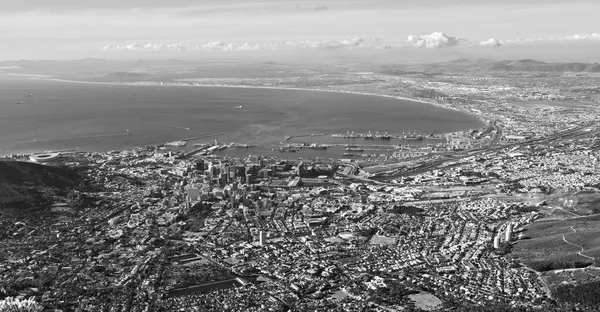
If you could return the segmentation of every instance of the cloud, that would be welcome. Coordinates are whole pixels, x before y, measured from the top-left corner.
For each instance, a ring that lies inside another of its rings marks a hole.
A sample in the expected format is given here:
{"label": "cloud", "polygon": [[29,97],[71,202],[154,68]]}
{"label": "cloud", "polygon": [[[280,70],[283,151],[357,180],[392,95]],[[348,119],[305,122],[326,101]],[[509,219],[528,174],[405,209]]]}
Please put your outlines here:
{"label": "cloud", "polygon": [[260,51],[273,50],[277,49],[277,46],[273,44],[251,44],[247,43],[239,44],[219,42],[212,42],[202,45],[198,45],[193,49],[196,51],[222,51],[224,52],[229,51]]}
{"label": "cloud", "polygon": [[338,41],[333,41],[329,40],[327,41],[313,41],[309,40],[293,41],[289,41],[285,44],[290,47],[306,48],[321,49],[334,49],[348,47],[358,47],[362,46],[365,40],[361,38],[356,37],[349,39],[345,39]]}
{"label": "cloud", "polygon": [[108,51],[189,51],[189,46],[185,45],[177,43],[178,44],[163,44],[149,43],[144,45],[137,44],[117,45],[107,45],[103,47],[103,50]]}
{"label": "cloud", "polygon": [[494,38],[490,38],[489,40],[483,41],[480,42],[479,45],[484,46],[500,47],[502,45],[500,41]]}
{"label": "cloud", "polygon": [[559,37],[558,40],[569,40],[573,41],[582,40],[600,40],[600,34],[596,33],[591,33],[593,34],[576,34],[567,36]]}
{"label": "cloud", "polygon": [[103,47],[103,51],[142,51],[146,52],[157,51],[185,52],[194,51],[250,51],[271,50],[276,49],[276,45],[266,44],[251,44],[247,43],[239,44],[219,42],[212,42],[201,45],[192,46],[178,43],[174,44],[164,44],[150,43],[143,45],[137,44],[115,45],[107,45]]}
{"label": "cloud", "polygon": [[558,42],[581,41],[600,41],[600,33],[592,33],[590,34],[577,34],[562,36],[555,37],[553,36],[549,37],[529,38],[517,39],[513,39],[505,40],[504,43],[509,44],[521,44],[528,43],[551,42]]}
{"label": "cloud", "polygon": [[435,32],[425,35],[420,35],[416,36],[410,35],[408,37],[407,42],[419,48],[439,48],[450,47],[467,44],[468,42],[467,40],[455,37],[449,36],[441,32]]}
{"label": "cloud", "polygon": [[354,48],[365,48],[388,49],[392,47],[384,44],[381,39],[375,38],[366,40],[362,38],[356,37],[351,39],[315,41],[311,40],[289,41],[281,43],[259,44],[244,43],[240,44],[217,41],[196,45],[187,45],[178,43],[172,44],[163,44],[157,43],[139,44],[135,43],[122,45],[107,45],[103,47],[103,51],[164,51],[179,52],[202,51],[218,51],[222,52],[245,51],[267,51],[297,49],[331,49]]}

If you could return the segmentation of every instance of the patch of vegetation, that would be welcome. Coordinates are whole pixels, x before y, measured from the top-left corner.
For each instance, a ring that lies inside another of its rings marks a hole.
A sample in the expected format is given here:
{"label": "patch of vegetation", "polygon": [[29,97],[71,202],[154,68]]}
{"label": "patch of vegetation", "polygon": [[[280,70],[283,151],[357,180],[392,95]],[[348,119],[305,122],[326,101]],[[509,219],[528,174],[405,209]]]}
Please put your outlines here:
{"label": "patch of vegetation", "polygon": [[[526,228],[526,236],[531,239],[517,241],[513,248],[512,255],[536,270],[541,271],[587,267],[593,263],[593,260],[582,256],[578,254],[581,250],[582,254],[593,257],[600,252],[600,221],[598,216],[592,216],[590,217],[582,217],[565,220],[535,222]],[[575,245],[583,246],[583,251]],[[569,243],[563,241],[563,236]]]}
{"label": "patch of vegetation", "polygon": [[577,198],[577,205],[574,207],[577,213],[586,214],[595,214],[600,213],[600,195],[595,192],[581,192],[573,196]]}
{"label": "patch of vegetation", "polygon": [[539,211],[539,207],[531,206],[519,206],[515,208],[515,211],[519,213],[526,213],[535,212]]}
{"label": "patch of vegetation", "polygon": [[0,209],[13,209],[18,211],[29,208],[42,208],[47,206],[52,203],[52,197],[56,195],[63,196],[67,194],[66,190],[78,185],[80,178],[79,173],[75,170],[68,167],[43,165],[25,162],[11,161],[0,161]]}
{"label": "patch of vegetation", "polygon": [[396,205],[392,208],[391,213],[402,214],[417,215],[421,215],[424,211],[423,209],[416,207],[412,206]]}
{"label": "patch of vegetation", "polygon": [[600,294],[600,281],[596,281],[594,282],[574,285],[568,284],[559,285],[553,293],[557,301],[562,302],[576,304],[580,304],[584,306],[600,308],[600,296],[597,295]]}
{"label": "patch of vegetation", "polygon": [[559,260],[549,260],[529,261],[525,261],[526,265],[535,270],[540,272],[558,270],[565,269],[584,268],[592,264],[593,262],[584,260],[579,261],[571,260],[573,261]]}
{"label": "patch of vegetation", "polygon": [[391,305],[407,302],[407,296],[418,292],[409,290],[400,282],[396,280],[386,280],[386,287],[377,288],[376,290],[368,289],[367,291],[370,296],[370,300],[378,304]]}

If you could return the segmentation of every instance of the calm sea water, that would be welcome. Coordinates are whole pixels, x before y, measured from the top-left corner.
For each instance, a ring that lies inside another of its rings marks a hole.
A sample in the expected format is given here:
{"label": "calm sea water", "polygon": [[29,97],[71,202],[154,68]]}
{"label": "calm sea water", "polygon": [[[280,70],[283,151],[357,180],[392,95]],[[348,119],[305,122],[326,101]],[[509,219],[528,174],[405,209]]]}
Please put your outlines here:
{"label": "calm sea water", "polygon": [[330,133],[352,131],[361,132],[376,131],[394,133],[411,130],[421,133],[437,133],[477,128],[483,125],[476,117],[426,104],[381,97],[310,91],[231,88],[138,86],[121,86],[73,83],[10,77],[0,77],[0,155],[23,152],[72,149],[87,151],[100,151],[163,143],[191,137],[223,132],[223,135],[196,140],[190,143],[212,142],[216,139],[221,142],[255,143],[259,148],[239,152],[245,154],[270,150],[287,136],[315,133]]}

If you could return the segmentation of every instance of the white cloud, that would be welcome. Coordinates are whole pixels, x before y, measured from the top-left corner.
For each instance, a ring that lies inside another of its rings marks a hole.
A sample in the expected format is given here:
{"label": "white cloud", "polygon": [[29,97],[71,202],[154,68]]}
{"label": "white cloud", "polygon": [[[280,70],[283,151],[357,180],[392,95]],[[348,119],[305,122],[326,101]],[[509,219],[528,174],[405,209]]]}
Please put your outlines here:
{"label": "white cloud", "polygon": [[600,34],[598,33],[594,33],[590,34],[578,34],[560,37],[559,36],[558,40],[600,40]]}
{"label": "white cloud", "polygon": [[188,51],[189,47],[185,45],[177,43],[178,44],[165,44],[149,43],[144,45],[137,44],[119,45],[107,45],[103,47],[103,50],[108,51]]}
{"label": "white cloud", "polygon": [[338,41],[327,40],[325,41],[313,41],[309,40],[293,41],[289,41],[285,44],[290,47],[304,48],[325,49],[334,49],[348,47],[362,47],[365,40],[361,38],[356,37],[349,39],[345,39]]}
{"label": "white cloud", "polygon": [[225,52],[230,51],[258,51],[273,50],[277,49],[277,46],[272,44],[251,44],[247,43],[239,44],[219,42],[212,42],[202,45],[198,45],[193,49],[196,51],[221,51]]}
{"label": "white cloud", "polygon": [[242,44],[227,43],[221,42],[212,42],[201,45],[191,46],[179,43],[173,44],[164,44],[150,43],[143,45],[137,44],[115,45],[107,45],[103,47],[103,50],[108,51],[168,51],[177,52],[200,51],[248,51],[271,50],[276,49],[276,45],[264,44],[250,44],[246,43]]}
{"label": "white cloud", "polygon": [[310,40],[290,41],[277,44],[276,43],[266,44],[258,44],[244,43],[240,44],[217,41],[204,44],[194,45],[187,45],[178,43],[174,44],[164,44],[150,43],[142,45],[136,43],[121,45],[107,45],[102,48],[106,51],[175,51],[179,52],[194,51],[219,51],[223,52],[236,51],[267,51],[287,49],[331,49],[368,47],[382,49],[389,49],[391,46],[384,44],[377,38],[367,40],[356,37],[351,39],[315,41]]}
{"label": "white cloud", "polygon": [[464,39],[449,36],[441,32],[432,32],[434,33],[423,35],[414,36],[410,34],[407,39],[407,42],[417,47],[422,48],[440,48],[449,47],[467,44],[469,42]]}
{"label": "white cloud", "polygon": [[498,40],[494,38],[490,38],[489,40],[483,41],[480,42],[479,45],[484,46],[489,46],[498,47],[502,45],[502,43]]}
{"label": "white cloud", "polygon": [[548,37],[531,38],[517,39],[512,39],[503,41],[508,44],[521,44],[525,43],[548,42],[552,42],[575,41],[600,41],[600,33],[592,33],[590,34],[578,34],[570,35],[555,37],[554,36]]}

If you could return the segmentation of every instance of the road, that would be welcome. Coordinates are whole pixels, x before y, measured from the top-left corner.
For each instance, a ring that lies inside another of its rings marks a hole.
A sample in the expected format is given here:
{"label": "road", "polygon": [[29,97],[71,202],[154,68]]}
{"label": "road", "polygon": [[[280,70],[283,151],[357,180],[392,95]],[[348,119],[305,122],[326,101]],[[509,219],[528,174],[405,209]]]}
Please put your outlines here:
{"label": "road", "polygon": [[[582,250],[577,253],[580,256],[587,258],[591,260],[595,260],[595,258],[582,254],[582,253],[585,249],[581,246],[571,242],[567,240],[565,236],[567,234],[562,234],[562,238],[564,242],[579,248]],[[575,228],[572,226],[569,227],[573,230],[573,234],[577,232]]]}
{"label": "road", "polygon": [[[386,180],[398,177],[415,175],[435,169],[445,162],[448,161],[455,161],[474,156],[485,152],[496,151],[517,146],[525,146],[540,143],[548,143],[556,140],[576,137],[582,135],[589,134],[589,132],[585,132],[584,129],[591,126],[593,123],[588,123],[583,125],[577,126],[545,137],[523,141],[509,144],[492,146],[484,148],[479,148],[471,150],[454,153],[450,153],[442,154],[440,159],[424,162],[419,166],[413,169],[390,176],[380,177],[376,178],[379,180]],[[502,131],[499,127],[497,131]]]}
{"label": "road", "polygon": [[525,265],[523,265],[523,268],[531,272],[535,273],[538,279],[541,283],[543,286],[544,290],[546,293],[548,297],[548,298],[553,299],[552,293],[549,286],[548,285],[544,279],[541,273]]}
{"label": "road", "polygon": [[492,139],[489,144],[490,146],[495,145],[502,136],[502,128],[498,126],[498,122],[497,120],[493,120],[491,124],[495,132],[495,133]]}

